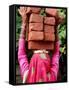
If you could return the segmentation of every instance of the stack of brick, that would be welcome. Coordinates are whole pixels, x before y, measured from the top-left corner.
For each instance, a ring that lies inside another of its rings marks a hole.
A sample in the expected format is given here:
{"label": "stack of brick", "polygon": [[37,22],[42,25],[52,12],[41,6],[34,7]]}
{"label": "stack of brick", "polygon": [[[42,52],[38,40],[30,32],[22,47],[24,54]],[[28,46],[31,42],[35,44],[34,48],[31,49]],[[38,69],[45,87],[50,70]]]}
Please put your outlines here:
{"label": "stack of brick", "polygon": [[[57,14],[57,10],[56,9],[46,8],[45,10],[46,16],[44,16],[44,17],[39,15],[39,12],[35,13],[36,12],[32,12],[29,19],[29,27],[28,42],[28,49],[40,49],[53,50],[54,48],[55,34],[56,19]],[[38,8],[35,10],[39,11]]]}
{"label": "stack of brick", "polygon": [[[57,26],[57,24],[61,23],[62,20],[60,19],[60,20],[58,20],[60,18],[58,17],[58,12],[57,12],[57,9],[54,9],[54,8],[45,8],[43,9],[43,8],[38,8],[38,7],[20,7],[19,12],[21,15],[22,16],[22,22],[23,24],[26,23],[26,28],[27,30],[26,31],[28,31],[28,33],[26,32],[27,33],[26,36],[28,35],[28,49],[46,49],[46,50],[53,50],[54,49],[54,42],[55,42],[56,25]],[[42,16],[40,14],[42,12],[42,10],[44,10],[44,12],[45,12],[46,16]],[[23,17],[25,15],[25,18]],[[28,18],[26,19],[26,17]],[[24,19],[26,19],[25,21]],[[27,36],[26,39],[27,39]]]}

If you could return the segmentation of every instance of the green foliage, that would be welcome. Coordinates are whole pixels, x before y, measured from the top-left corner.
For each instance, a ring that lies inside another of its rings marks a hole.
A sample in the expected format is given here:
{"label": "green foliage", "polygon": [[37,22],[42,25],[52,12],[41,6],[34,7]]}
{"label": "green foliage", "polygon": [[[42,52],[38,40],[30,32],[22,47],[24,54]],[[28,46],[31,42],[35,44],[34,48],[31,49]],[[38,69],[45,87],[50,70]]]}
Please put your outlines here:
{"label": "green foliage", "polygon": [[40,14],[42,16],[46,16],[46,14],[44,10],[44,8],[42,8]]}
{"label": "green foliage", "polygon": [[66,54],[66,50],[65,52],[66,48],[66,21],[67,23],[66,18],[66,9],[58,9],[59,15],[63,17],[64,17],[64,23],[63,24],[59,24],[58,27],[58,33],[60,41],[60,47],[61,45],[60,49],[60,52]]}
{"label": "green foliage", "polygon": [[18,8],[16,8],[16,48],[18,45],[19,36],[21,29],[21,17],[18,11]]}

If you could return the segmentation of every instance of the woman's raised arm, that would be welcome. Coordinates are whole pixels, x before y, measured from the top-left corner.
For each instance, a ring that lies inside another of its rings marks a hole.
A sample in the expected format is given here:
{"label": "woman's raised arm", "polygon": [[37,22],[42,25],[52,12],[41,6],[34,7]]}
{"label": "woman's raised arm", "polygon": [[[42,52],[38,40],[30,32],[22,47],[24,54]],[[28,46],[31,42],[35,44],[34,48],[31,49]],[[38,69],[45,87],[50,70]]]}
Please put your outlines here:
{"label": "woman's raised arm", "polygon": [[25,35],[26,31],[27,21],[26,9],[25,8],[21,9],[23,8],[19,9],[19,13],[21,14],[23,20],[22,23],[21,31],[19,41],[18,55],[18,60],[20,68],[20,70],[22,78],[23,79],[24,72],[28,70],[29,66],[28,59],[26,54],[25,41]]}

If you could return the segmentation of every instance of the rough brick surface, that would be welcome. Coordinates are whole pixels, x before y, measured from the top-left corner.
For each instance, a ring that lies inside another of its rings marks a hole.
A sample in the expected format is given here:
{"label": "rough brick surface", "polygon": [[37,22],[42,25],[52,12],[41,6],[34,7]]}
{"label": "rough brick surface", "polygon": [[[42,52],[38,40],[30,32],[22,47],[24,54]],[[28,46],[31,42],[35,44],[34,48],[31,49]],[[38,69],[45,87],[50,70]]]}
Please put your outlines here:
{"label": "rough brick surface", "polygon": [[29,23],[29,31],[33,30],[38,31],[43,31],[43,23]]}
{"label": "rough brick surface", "polygon": [[38,14],[40,12],[41,8],[35,7],[28,7],[27,12],[30,13],[37,13]]}
{"label": "rough brick surface", "polygon": [[32,31],[28,33],[30,34],[29,35],[28,40],[35,40],[35,41],[39,40],[43,40],[44,37],[43,32],[40,32]]}
{"label": "rough brick surface", "polygon": [[40,49],[53,50],[54,48],[54,43],[52,42],[48,42],[36,41],[29,41],[28,44],[28,49]]}
{"label": "rough brick surface", "polygon": [[45,37],[44,38],[45,41],[55,41],[55,34],[53,33],[44,33]]}
{"label": "rough brick surface", "polygon": [[56,17],[58,13],[57,10],[58,9],[50,8],[46,8],[45,10],[46,14],[50,15],[48,16],[52,16]]}
{"label": "rough brick surface", "polygon": [[[56,25],[58,18],[55,17],[58,17],[57,10],[58,9],[50,8],[46,8],[44,9],[46,14],[46,16],[42,16],[38,14],[41,12],[41,8],[35,7],[28,7],[22,8],[24,7],[20,8],[20,13],[22,17],[22,21],[23,23],[27,23],[29,25],[25,25],[28,27],[26,28],[28,32],[26,32],[26,36],[29,36],[27,37],[29,38],[26,37],[26,40],[28,40],[28,49],[42,49],[53,50],[54,48],[55,34],[55,25]],[[61,20],[58,21],[60,23]],[[23,17],[24,16],[26,17]]]}
{"label": "rough brick surface", "polygon": [[53,33],[55,32],[55,27],[53,26],[48,25],[44,25],[44,32]]}
{"label": "rough brick surface", "polygon": [[30,17],[29,22],[34,22],[39,23],[43,23],[43,17],[38,14],[31,14]]}
{"label": "rough brick surface", "polygon": [[44,24],[52,25],[56,25],[56,22],[54,17],[44,17]]}

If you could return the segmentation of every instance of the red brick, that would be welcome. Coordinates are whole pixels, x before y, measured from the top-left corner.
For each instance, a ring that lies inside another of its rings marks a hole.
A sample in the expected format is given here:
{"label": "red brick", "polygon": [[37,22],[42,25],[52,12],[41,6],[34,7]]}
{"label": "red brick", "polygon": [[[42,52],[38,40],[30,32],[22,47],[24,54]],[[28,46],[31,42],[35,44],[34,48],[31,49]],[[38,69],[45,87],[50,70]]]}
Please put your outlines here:
{"label": "red brick", "polygon": [[55,27],[53,26],[48,25],[44,25],[44,32],[48,32],[51,33],[49,32],[54,33],[55,31]]}
{"label": "red brick", "polygon": [[54,17],[44,17],[44,24],[53,25],[57,24],[56,23],[56,22]]}
{"label": "red brick", "polygon": [[45,37],[44,38],[45,41],[55,41],[55,34],[53,33],[44,33]]}
{"label": "red brick", "polygon": [[28,7],[27,12],[30,13],[37,13],[38,14],[40,12],[41,8],[35,7]]}
{"label": "red brick", "polygon": [[29,22],[34,22],[39,23],[43,23],[43,17],[38,14],[31,14],[30,17]]}
{"label": "red brick", "polygon": [[33,30],[38,31],[43,31],[43,23],[29,23],[29,31]]}
{"label": "red brick", "polygon": [[53,50],[54,48],[54,42],[48,42],[36,41],[29,41],[28,44],[28,49],[35,49],[36,51],[36,49],[40,50],[40,49]]}
{"label": "red brick", "polygon": [[30,31],[29,34],[28,40],[35,40],[35,41],[39,40],[43,40],[44,37],[43,32]]}
{"label": "red brick", "polygon": [[46,14],[50,15],[48,16],[52,16],[56,17],[58,14],[58,13],[57,9],[51,8],[46,8],[45,10]]}

